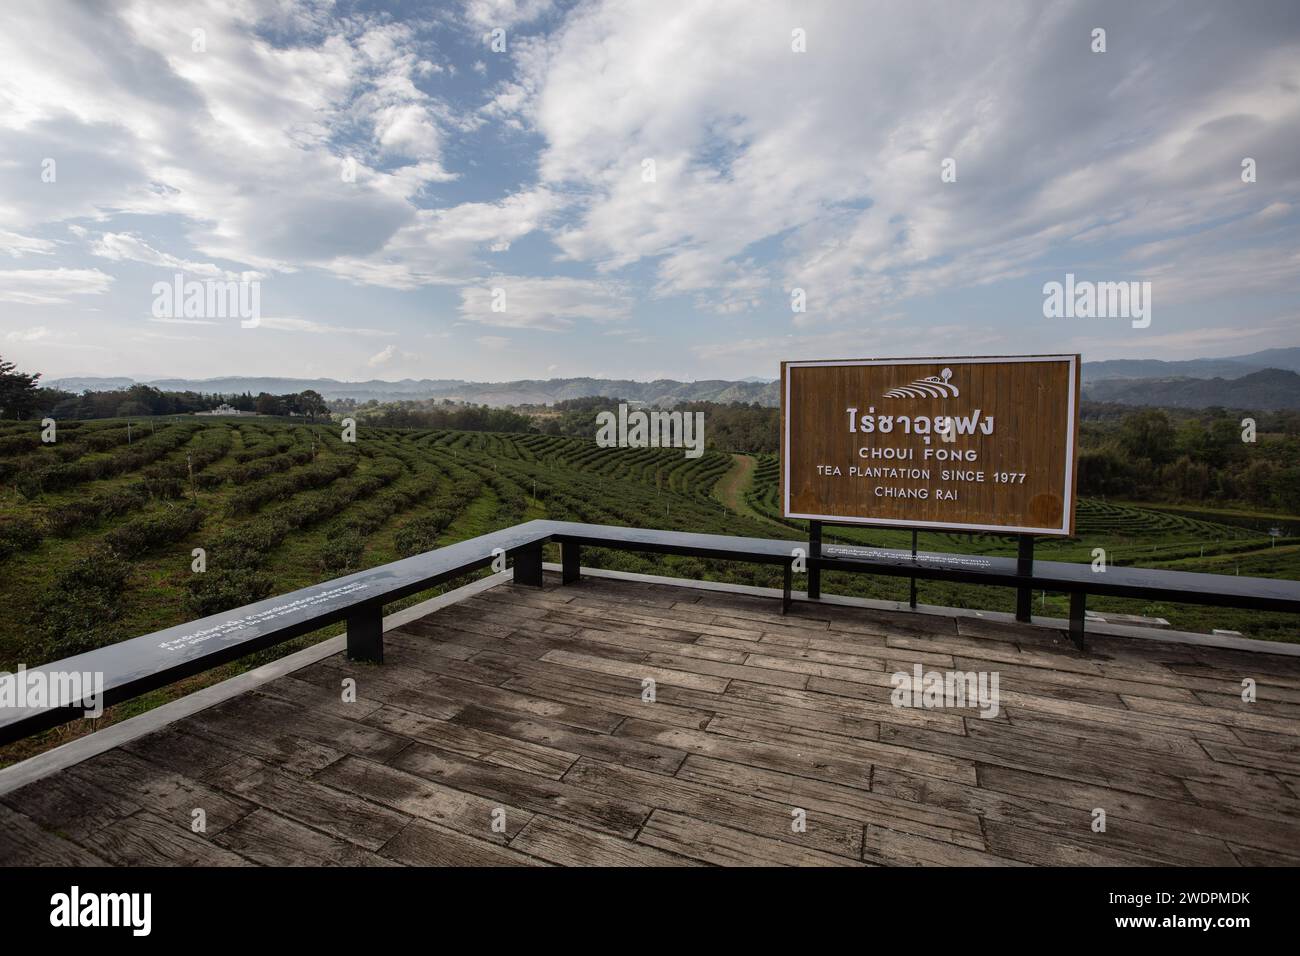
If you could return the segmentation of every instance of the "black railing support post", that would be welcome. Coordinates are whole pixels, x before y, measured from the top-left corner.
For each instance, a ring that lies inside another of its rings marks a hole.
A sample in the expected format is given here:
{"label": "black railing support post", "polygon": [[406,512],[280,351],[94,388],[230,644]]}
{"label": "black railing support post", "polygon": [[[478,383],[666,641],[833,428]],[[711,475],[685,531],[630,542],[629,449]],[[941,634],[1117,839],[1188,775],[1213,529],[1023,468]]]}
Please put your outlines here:
{"label": "black railing support post", "polygon": [[[911,609],[915,610],[917,607],[917,579],[913,575],[910,580],[909,604]],[[914,564],[917,558],[918,542],[918,533],[913,529],[912,536],[911,554]]]}
{"label": "black railing support post", "polygon": [[581,577],[581,546],[578,542],[566,541],[561,543],[562,567],[562,583],[566,585],[578,582]]}
{"label": "black railing support post", "polygon": [[1086,610],[1086,591],[1075,591],[1070,593],[1069,632],[1071,639],[1080,651],[1086,650],[1086,646],[1084,633]]}
{"label": "black railing support post", "polygon": [[367,604],[358,606],[348,613],[346,620],[347,628],[347,656],[349,660],[378,664],[383,664],[383,607],[379,604]]}
{"label": "black railing support post", "polygon": [[[1020,535],[1018,542],[1018,551],[1017,574],[1022,577],[1033,576],[1033,562],[1034,540],[1033,535]],[[1032,588],[1026,585],[1017,588],[1016,620],[1022,622],[1031,622]]]}
{"label": "black railing support post", "polygon": [[788,613],[792,602],[793,570],[793,560],[785,563],[783,567],[783,584],[782,615]]}
{"label": "black railing support post", "polygon": [[543,551],[542,544],[538,542],[521,548],[514,553],[513,578],[515,584],[537,587],[543,587],[543,570],[542,563]]}
{"label": "black railing support post", "polygon": [[821,556],[822,522],[810,519],[809,526],[809,554],[807,596],[812,600],[820,599],[821,583],[821,568],[816,562]]}

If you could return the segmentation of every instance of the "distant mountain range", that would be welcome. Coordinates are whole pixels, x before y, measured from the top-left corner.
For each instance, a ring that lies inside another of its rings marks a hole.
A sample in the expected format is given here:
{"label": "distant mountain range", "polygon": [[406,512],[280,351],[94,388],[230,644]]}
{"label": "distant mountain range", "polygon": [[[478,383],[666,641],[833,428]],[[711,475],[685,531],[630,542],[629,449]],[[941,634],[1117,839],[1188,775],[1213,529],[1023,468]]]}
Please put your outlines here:
{"label": "distant mountain range", "polygon": [[[266,392],[279,395],[313,389],[329,400],[342,399],[387,401],[445,399],[497,406],[552,403],[563,400],[598,395],[661,405],[698,401],[779,404],[778,382],[754,377],[740,381],[712,380],[685,382],[663,379],[650,382],[596,378],[571,378],[488,383],[459,380],[419,380],[343,382],[338,380],[232,376],[207,379],[158,379],[143,383],[164,390],[230,394]],[[1300,347],[1268,350],[1234,357],[1180,361],[1141,360],[1112,360],[1083,363],[1084,398],[1136,405],[1160,405],[1173,407],[1300,408]],[[124,389],[137,382],[120,376],[53,379],[42,384],[72,392]]]}
{"label": "distant mountain range", "polygon": [[1109,379],[1091,383],[1084,388],[1084,398],[1094,401],[1136,405],[1189,408],[1216,406],[1241,409],[1272,410],[1300,408],[1300,375],[1293,371],[1280,369],[1265,369],[1233,379],[1177,377],[1161,379]]}
{"label": "distant mountain range", "polygon": [[1234,379],[1265,369],[1277,369],[1300,372],[1300,348],[1283,348],[1266,350],[1235,357],[1173,361],[1142,359],[1122,359],[1083,363],[1083,378],[1085,383],[1108,379],[1165,379],[1179,377],[1202,379],[1222,378]]}
{"label": "distant mountain range", "polygon": [[[233,376],[209,379],[162,379],[143,382],[161,390],[228,394],[257,393],[285,394],[313,389],[329,400],[350,398],[357,401],[440,400],[445,399],[497,406],[528,404],[550,404],[562,400],[599,395],[661,405],[693,401],[778,403],[776,382],[708,380],[689,382],[659,380],[650,382],[588,378],[575,378],[487,383],[458,380],[419,380],[344,382],[332,379],[267,378]],[[137,383],[131,378],[85,378],[54,379],[41,384],[73,392],[125,389]]]}

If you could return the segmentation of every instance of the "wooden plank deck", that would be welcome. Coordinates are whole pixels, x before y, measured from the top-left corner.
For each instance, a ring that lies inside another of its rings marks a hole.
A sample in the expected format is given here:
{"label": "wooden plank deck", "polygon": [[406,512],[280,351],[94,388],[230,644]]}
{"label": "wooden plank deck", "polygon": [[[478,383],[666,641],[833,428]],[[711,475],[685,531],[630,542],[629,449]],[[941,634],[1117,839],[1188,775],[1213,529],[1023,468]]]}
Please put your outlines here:
{"label": "wooden plank deck", "polygon": [[[1081,655],[1061,633],[984,621],[801,603],[785,618],[774,600],[732,593],[595,578],[564,588],[549,576],[545,590],[499,586],[387,634],[384,666],[361,665],[336,655],[0,797],[0,864],[397,865],[1268,865],[1300,865],[1300,662],[1296,658],[1100,637]],[[891,705],[891,673],[923,669],[998,672],[1000,713],[986,720],[974,709],[901,708]],[[1241,701],[1243,678],[1257,681],[1258,702]],[[655,681],[655,701],[642,700],[646,679]],[[1105,832],[1093,831],[1097,809],[1105,811]],[[203,811],[205,830],[194,832],[195,811]],[[348,679],[355,681],[355,699],[343,700]]]}

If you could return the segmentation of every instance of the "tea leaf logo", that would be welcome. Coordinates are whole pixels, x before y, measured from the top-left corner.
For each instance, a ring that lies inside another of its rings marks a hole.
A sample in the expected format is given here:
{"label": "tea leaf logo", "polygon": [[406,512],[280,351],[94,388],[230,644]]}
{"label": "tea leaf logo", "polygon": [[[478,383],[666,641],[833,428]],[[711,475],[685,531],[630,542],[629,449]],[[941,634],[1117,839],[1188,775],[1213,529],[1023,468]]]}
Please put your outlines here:
{"label": "tea leaf logo", "polygon": [[892,388],[884,393],[885,398],[913,398],[936,397],[941,398],[958,397],[960,392],[957,386],[949,381],[953,371],[949,368],[944,368],[939,376],[931,376],[913,381],[909,385]]}

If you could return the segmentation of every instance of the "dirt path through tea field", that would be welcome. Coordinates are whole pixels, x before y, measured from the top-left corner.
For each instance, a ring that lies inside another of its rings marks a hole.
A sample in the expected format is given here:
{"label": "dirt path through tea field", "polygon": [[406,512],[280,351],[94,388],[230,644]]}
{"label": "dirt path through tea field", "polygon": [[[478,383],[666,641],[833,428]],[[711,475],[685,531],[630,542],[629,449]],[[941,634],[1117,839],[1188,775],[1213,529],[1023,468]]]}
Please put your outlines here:
{"label": "dirt path through tea field", "polygon": [[750,455],[732,453],[733,463],[731,469],[722,476],[714,487],[712,494],[734,513],[757,520],[788,533],[788,529],[755,510],[744,497],[751,486],[757,463],[755,458]]}

